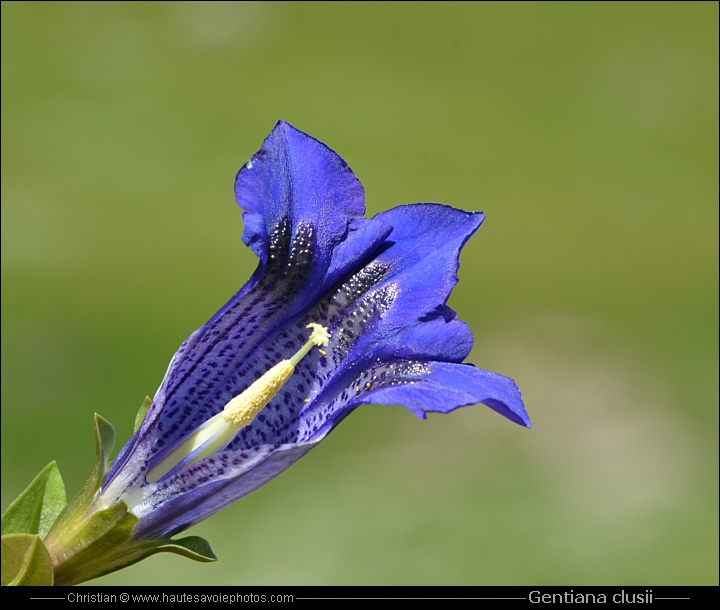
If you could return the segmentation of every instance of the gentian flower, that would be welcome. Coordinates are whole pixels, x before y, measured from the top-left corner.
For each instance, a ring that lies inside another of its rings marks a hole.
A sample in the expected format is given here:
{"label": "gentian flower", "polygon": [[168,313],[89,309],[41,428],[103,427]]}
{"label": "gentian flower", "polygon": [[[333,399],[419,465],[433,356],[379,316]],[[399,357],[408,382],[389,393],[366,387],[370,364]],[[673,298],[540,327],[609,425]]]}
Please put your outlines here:
{"label": "gentian flower", "polygon": [[[246,225],[242,239],[260,260],[249,282],[202,327],[181,344],[136,434],[119,453],[96,490],[85,515],[123,505],[134,518],[128,540],[135,543],[167,539],[206,518],[271,480],[315,447],[354,409],[364,404],[402,405],[422,419],[430,412],[447,413],[459,407],[482,403],[519,425],[530,426],[517,385],[509,378],[463,363],[474,343],[470,330],[446,304],[457,277],[459,251],[484,220],[484,215],[437,204],[403,205],[365,220],[363,187],[346,163],[329,147],[281,121],[236,177],[235,192]],[[48,546],[63,537],[50,533]]]}

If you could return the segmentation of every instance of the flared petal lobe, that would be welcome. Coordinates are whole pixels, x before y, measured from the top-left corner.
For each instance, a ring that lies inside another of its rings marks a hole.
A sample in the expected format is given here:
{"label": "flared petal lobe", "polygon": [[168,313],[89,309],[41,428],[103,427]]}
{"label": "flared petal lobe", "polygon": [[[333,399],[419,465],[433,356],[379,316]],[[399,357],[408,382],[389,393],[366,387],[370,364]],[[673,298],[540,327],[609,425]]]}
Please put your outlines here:
{"label": "flared petal lobe", "polygon": [[345,162],[327,146],[284,123],[280,122],[266,139],[262,147],[238,173],[235,185],[236,202],[244,211],[243,218],[245,225],[243,240],[255,253],[261,261],[266,262],[269,236],[280,223],[287,221],[293,228],[308,222],[318,228],[316,246],[324,252],[336,245],[345,235],[348,222],[365,214],[364,189]]}

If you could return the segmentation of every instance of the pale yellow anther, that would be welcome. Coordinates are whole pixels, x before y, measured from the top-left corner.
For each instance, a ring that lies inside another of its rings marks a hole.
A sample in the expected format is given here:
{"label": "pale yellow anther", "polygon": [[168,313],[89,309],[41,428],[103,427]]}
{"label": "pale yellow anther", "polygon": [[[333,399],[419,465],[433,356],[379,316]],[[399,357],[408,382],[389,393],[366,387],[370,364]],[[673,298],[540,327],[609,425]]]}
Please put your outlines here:
{"label": "pale yellow anther", "polygon": [[229,401],[221,411],[200,426],[171,452],[148,472],[146,478],[147,482],[156,482],[175,468],[185,459],[205,443],[208,444],[186,463],[184,468],[212,455],[226,446],[241,429],[249,425],[263,408],[268,405],[292,375],[296,366],[314,346],[327,346],[331,336],[327,329],[319,324],[311,323],[306,326],[312,330],[309,340],[289,359],[280,361],[240,394]]}
{"label": "pale yellow anther", "polygon": [[249,425],[255,417],[275,396],[292,375],[295,367],[290,360],[282,360],[252,384],[243,392],[228,402],[223,409],[223,416],[230,422],[239,428]]}
{"label": "pale yellow anther", "polygon": [[223,410],[224,417],[239,429],[250,424],[258,413],[272,400],[291,376],[295,367],[306,354],[315,346],[327,346],[331,336],[326,327],[316,323],[311,323],[306,326],[313,331],[308,340],[293,357],[287,360],[283,360],[266,372],[263,376],[248,387],[245,391],[228,402]]}

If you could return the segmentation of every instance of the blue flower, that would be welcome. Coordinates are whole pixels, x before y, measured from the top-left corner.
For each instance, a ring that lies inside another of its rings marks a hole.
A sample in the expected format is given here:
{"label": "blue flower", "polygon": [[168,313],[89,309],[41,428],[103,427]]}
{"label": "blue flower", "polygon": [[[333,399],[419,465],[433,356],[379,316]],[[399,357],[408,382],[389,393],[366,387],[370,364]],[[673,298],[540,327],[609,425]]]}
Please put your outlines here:
{"label": "blue flower", "polygon": [[365,220],[363,187],[342,158],[324,144],[280,121],[259,150],[238,173],[234,189],[246,223],[242,241],[259,257],[259,266],[247,284],[177,351],[138,432],[119,453],[102,484],[95,504],[101,508],[124,500],[138,520],[132,536],[146,540],[168,537],[201,521],[272,479],[316,446],[350,411],[363,404],[403,405],[419,417],[481,402],[514,422],[530,427],[517,385],[511,379],[463,363],[472,346],[472,333],[445,304],[456,281],[459,251],[484,220],[484,215],[435,204],[404,205]]}

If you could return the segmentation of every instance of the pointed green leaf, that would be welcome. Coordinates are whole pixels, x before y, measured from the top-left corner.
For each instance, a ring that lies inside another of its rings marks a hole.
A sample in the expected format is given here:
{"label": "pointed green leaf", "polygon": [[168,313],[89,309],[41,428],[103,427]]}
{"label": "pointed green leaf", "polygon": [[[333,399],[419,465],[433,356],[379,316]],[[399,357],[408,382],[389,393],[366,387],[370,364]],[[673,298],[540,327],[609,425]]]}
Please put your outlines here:
{"label": "pointed green leaf", "polygon": [[2,586],[52,586],[54,580],[52,560],[47,549],[38,535],[24,534],[12,534],[2,536]]}
{"label": "pointed green leaf", "polygon": [[212,562],[218,559],[212,550],[208,541],[201,537],[197,536],[189,536],[178,540],[166,539],[157,541],[163,543],[156,547],[158,552],[162,551],[175,553],[196,561],[203,562]]}
{"label": "pointed green leaf", "polygon": [[56,519],[67,503],[64,484],[56,463],[53,461],[44,468],[29,485],[10,505],[2,516],[2,535],[26,533],[27,534],[38,534],[41,538],[45,537]]}
{"label": "pointed green leaf", "polygon": [[136,415],[134,426],[133,433],[136,433],[140,428],[149,408],[152,403],[152,399],[146,396],[143,402]]}

